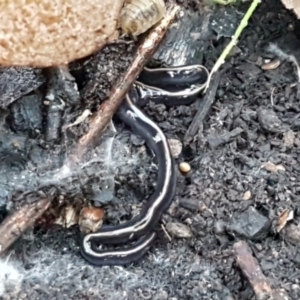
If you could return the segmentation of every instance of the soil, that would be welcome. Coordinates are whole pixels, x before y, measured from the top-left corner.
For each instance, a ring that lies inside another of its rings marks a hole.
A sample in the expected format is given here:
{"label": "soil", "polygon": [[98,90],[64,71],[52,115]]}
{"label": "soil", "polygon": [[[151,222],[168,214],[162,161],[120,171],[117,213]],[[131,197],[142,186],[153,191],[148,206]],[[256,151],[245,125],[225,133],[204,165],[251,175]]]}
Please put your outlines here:
{"label": "soil", "polygon": [[[223,73],[211,108],[197,134],[176,159],[176,163],[188,162],[192,170],[185,176],[179,172],[176,196],[169,210],[163,217],[163,222],[171,237],[171,242],[162,230],[155,244],[141,261],[127,267],[95,267],[87,264],[80,254],[78,244],[79,233],[77,225],[67,229],[54,225],[31,230],[14,245],[6,261],[0,263],[0,299],[223,299],[255,299],[253,289],[239,268],[233,254],[233,244],[240,240],[246,240],[272,288],[285,290],[290,299],[300,299],[300,250],[300,185],[298,181],[300,154],[300,89],[298,73],[293,61],[300,60],[299,21],[277,1],[269,0],[261,3],[243,32],[236,47],[222,67]],[[43,184],[42,192],[53,197],[55,203],[84,203],[89,199],[106,210],[106,222],[114,224],[131,217],[141,207],[141,199],[145,199],[155,190],[155,161],[147,153],[143,142],[119,122],[114,120],[118,134],[91,150],[93,154],[104,153],[104,158],[92,163],[85,171],[73,170],[67,181],[49,183],[49,172],[60,166],[65,156],[80,135],[87,130],[88,119],[65,135],[47,134],[47,111],[37,101],[46,88],[41,73],[28,75],[34,81],[30,89],[27,80],[23,94],[26,100],[21,107],[20,88],[15,92],[16,98],[13,102],[13,88],[0,102],[5,111],[0,122],[6,126],[0,137],[1,171],[0,182],[0,203],[4,210],[29,201],[36,201],[40,192],[37,187]],[[71,73],[75,77],[84,105],[69,101],[62,113],[64,117],[58,128],[75,119],[86,107],[92,111],[107,97],[113,84],[130,63],[134,52],[134,43],[119,42],[105,47],[102,51],[84,61],[71,64]],[[234,8],[216,7],[212,10],[205,8],[196,1],[178,1],[186,7],[201,7],[203,16],[210,16],[216,20],[223,18],[228,26],[215,25],[201,38],[189,42],[201,44],[202,53],[193,62],[190,56],[187,63],[202,63],[210,70],[228,42],[242,15],[247,10],[248,2]],[[160,127],[168,138],[182,141],[202,100],[202,95],[193,105],[168,108],[150,103],[143,109]],[[279,67],[263,71],[264,61],[281,58]],[[154,58],[176,63],[171,54],[163,55],[163,44]],[[112,156],[109,168],[102,165],[112,148]],[[37,86],[41,86],[39,93],[30,94]],[[25,197],[23,193],[29,190],[33,192]],[[203,17],[201,28],[207,23]],[[46,179],[39,180],[46,173]]]}

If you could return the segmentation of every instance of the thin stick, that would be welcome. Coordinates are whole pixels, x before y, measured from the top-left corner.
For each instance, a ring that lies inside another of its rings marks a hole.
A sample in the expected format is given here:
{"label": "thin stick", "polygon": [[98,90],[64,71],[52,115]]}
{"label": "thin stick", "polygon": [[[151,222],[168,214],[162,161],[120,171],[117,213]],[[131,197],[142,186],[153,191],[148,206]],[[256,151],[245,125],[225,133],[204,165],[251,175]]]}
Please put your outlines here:
{"label": "thin stick", "polygon": [[179,6],[173,4],[168,9],[165,18],[150,32],[148,36],[139,47],[131,65],[124,76],[112,90],[111,94],[108,100],[106,101],[100,106],[91,123],[89,131],[79,140],[75,153],[76,160],[80,158],[91,144],[99,137],[101,133],[106,127],[110,120],[117,110],[131,86],[138,76],[149,58],[152,57],[168,28],[181,8]]}
{"label": "thin stick", "polygon": [[264,275],[256,259],[252,256],[252,252],[248,244],[244,241],[239,241],[234,244],[233,247],[235,257],[238,264],[243,273],[248,280],[252,287],[256,296],[256,299],[267,299],[263,297],[269,296],[268,300],[269,299],[277,299],[288,300],[287,294],[283,291],[272,289],[269,281]]}
{"label": "thin stick", "polygon": [[253,0],[251,5],[241,21],[241,22],[234,34],[231,41],[224,50],[213,67],[209,75],[207,84],[204,92],[206,92],[210,84],[212,77],[218,70],[222,64],[224,64],[226,58],[234,46],[238,44],[238,39],[240,36],[245,27],[247,27],[248,23],[249,20],[259,3],[261,3],[261,0]]}
{"label": "thin stick", "polygon": [[200,129],[203,124],[204,119],[206,118],[210,110],[212,105],[214,102],[216,93],[219,86],[219,84],[223,70],[217,74],[213,79],[212,84],[209,91],[206,93],[198,108],[197,112],[194,117],[192,122],[185,134],[184,139],[184,145],[186,145],[190,144],[193,140],[196,134],[199,133]]}
{"label": "thin stick", "polygon": [[20,209],[9,216],[1,223],[0,228],[0,255],[2,255],[21,235],[25,230],[31,226],[33,226],[35,221],[49,208],[51,201],[50,199],[44,199],[34,203],[25,205]]}

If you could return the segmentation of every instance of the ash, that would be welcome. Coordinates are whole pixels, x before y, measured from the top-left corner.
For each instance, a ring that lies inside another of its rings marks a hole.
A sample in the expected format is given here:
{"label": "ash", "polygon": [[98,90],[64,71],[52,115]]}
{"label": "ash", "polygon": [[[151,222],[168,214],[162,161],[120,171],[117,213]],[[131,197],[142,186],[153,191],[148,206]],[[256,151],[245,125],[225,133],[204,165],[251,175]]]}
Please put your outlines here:
{"label": "ash", "polygon": [[[149,158],[146,154],[142,155],[129,150],[130,140],[126,139],[129,131],[123,129],[121,140],[119,136],[104,137],[102,142],[98,146],[91,149],[80,162],[70,163],[65,155],[58,150],[56,158],[48,149],[42,150],[38,147],[30,148],[30,156],[31,160],[24,166],[23,157],[17,153],[14,157],[14,153],[7,148],[2,151],[2,166],[0,180],[0,186],[1,196],[0,206],[5,204],[8,208],[13,202],[20,206],[20,201],[32,202],[37,200],[39,195],[43,193],[51,197],[64,196],[65,198],[80,197],[88,197],[102,204],[105,199],[100,195],[106,192],[114,193],[115,181],[116,176],[119,182],[122,182],[123,178],[134,171],[141,176],[146,172],[143,167],[139,172],[136,168],[141,164],[147,167],[149,162]],[[1,145],[11,145],[17,141],[19,146],[21,142],[28,147],[28,141],[19,139],[13,138],[13,142],[7,140],[8,135],[5,135],[6,142]]]}
{"label": "ash", "polygon": [[[30,250],[24,250],[22,263],[11,256],[7,260],[0,263],[2,280],[1,281],[0,290],[3,300],[8,299],[124,299],[168,299],[174,292],[174,287],[185,284],[188,289],[180,291],[178,296],[187,299],[220,299],[233,299],[229,291],[218,278],[220,273],[213,261],[207,262],[194,254],[184,242],[165,251],[159,247],[146,256],[142,265],[131,266],[126,268],[120,267],[107,267],[97,268],[88,265],[76,253],[67,253],[66,249],[54,250],[46,246],[47,239],[39,240],[41,249],[33,251],[34,246],[31,246],[30,255],[25,252]],[[47,238],[52,240],[51,235]]]}

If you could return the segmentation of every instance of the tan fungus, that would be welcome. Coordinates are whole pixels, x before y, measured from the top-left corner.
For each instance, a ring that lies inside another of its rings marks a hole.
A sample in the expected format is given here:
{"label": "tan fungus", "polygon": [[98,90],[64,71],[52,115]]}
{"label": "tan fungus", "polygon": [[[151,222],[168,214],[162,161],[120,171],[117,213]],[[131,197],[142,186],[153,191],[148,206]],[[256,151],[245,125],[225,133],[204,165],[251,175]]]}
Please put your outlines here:
{"label": "tan fungus", "polygon": [[292,9],[298,18],[299,20],[300,16],[300,0],[281,0],[281,1],[286,8],[288,9]]}
{"label": "tan fungus", "polygon": [[7,66],[30,66],[43,67],[67,64],[71,61],[87,56],[100,49],[107,43],[117,38],[117,26],[119,15],[123,5],[124,0],[39,0],[0,0],[0,64]]}

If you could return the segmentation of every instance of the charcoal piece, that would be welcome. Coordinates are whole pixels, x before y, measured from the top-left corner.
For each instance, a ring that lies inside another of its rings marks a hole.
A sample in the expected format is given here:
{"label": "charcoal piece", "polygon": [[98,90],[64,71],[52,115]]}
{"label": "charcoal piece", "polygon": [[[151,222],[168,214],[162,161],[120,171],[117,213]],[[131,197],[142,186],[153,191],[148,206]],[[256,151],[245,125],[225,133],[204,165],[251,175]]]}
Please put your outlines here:
{"label": "charcoal piece", "polygon": [[180,202],[180,205],[187,209],[191,211],[195,211],[199,210],[200,202],[198,199],[194,198],[191,199],[187,198],[182,198],[184,199],[180,199],[179,204]]}
{"label": "charcoal piece", "polygon": [[77,86],[75,79],[69,72],[68,68],[65,66],[61,66],[59,67],[50,67],[45,69],[44,72],[47,82],[46,95],[45,95],[47,106],[46,112],[47,114],[46,119],[45,140],[49,142],[57,142],[61,135],[61,129],[63,121],[62,119],[66,106],[72,107],[78,105],[80,102],[80,95],[78,91]]}
{"label": "charcoal piece", "polygon": [[207,41],[211,35],[211,31],[208,25],[209,14],[202,14],[198,11],[186,10],[181,18],[180,16],[175,22],[173,26],[168,30],[165,37],[152,58],[152,62],[161,64],[162,63],[168,66],[180,66],[190,64],[202,64],[203,54],[206,50],[207,46]]}
{"label": "charcoal piece", "polygon": [[243,80],[256,80],[258,77],[263,71],[259,67],[252,63],[246,62],[242,64],[235,68],[243,74]]}
{"label": "charcoal piece", "polygon": [[56,141],[60,138],[62,121],[63,109],[62,105],[51,103],[49,106],[47,116],[45,137],[46,141],[51,142]]}
{"label": "charcoal piece", "polygon": [[239,23],[243,17],[243,13],[237,11],[235,7],[231,7],[229,6],[227,7],[221,6],[217,9],[215,9],[214,13],[211,17],[210,22],[212,29],[217,33],[217,37],[218,39],[222,37],[232,37],[234,34],[239,24]]}
{"label": "charcoal piece", "polygon": [[41,103],[42,99],[41,94],[32,93],[28,95],[24,96],[20,99],[12,104],[11,103],[10,110],[10,114],[8,118],[11,128],[16,131],[24,132],[28,132],[31,136],[35,136],[39,132],[41,131],[42,127],[42,107]]}
{"label": "charcoal piece", "polygon": [[291,124],[291,130],[295,131],[299,131],[300,129],[300,119],[296,118],[298,119],[294,119]]}
{"label": "charcoal piece", "polygon": [[217,90],[218,89],[221,78],[222,71],[217,73],[210,84],[210,88],[202,100],[198,108],[198,110],[194,117],[192,122],[185,134],[184,139],[184,144],[187,145],[193,140],[197,133],[199,134],[203,129],[203,123],[208,114],[209,110],[210,110],[213,103],[214,103]]}
{"label": "charcoal piece", "polygon": [[80,100],[78,91],[77,90],[77,86],[75,80],[66,67],[51,67],[43,69],[43,75],[45,76],[46,84],[46,93],[45,98],[49,101],[55,101],[57,98],[62,99],[69,104],[78,104]]}
{"label": "charcoal piece", "polygon": [[1,133],[0,131],[0,156],[4,153],[11,153],[9,154],[19,153],[23,155],[26,155],[28,147],[28,138],[25,136],[2,131]]}
{"label": "charcoal piece", "polygon": [[61,82],[62,88],[66,95],[66,101],[72,106],[80,104],[81,99],[80,96],[75,78],[70,74],[68,67],[64,66],[61,66],[58,68],[59,78]]}
{"label": "charcoal piece", "polygon": [[273,110],[260,107],[258,110],[257,115],[260,128],[269,133],[280,133],[286,130],[288,128],[287,127],[283,125],[281,121]]}
{"label": "charcoal piece", "polygon": [[227,132],[221,135],[215,134],[209,134],[207,137],[208,142],[210,146],[210,147],[215,148],[219,147],[219,146],[227,143],[231,141],[241,133],[243,132],[243,129],[238,127],[229,132]]}
{"label": "charcoal piece", "polygon": [[232,235],[237,236],[243,237],[247,239],[258,241],[264,239],[268,234],[271,224],[270,220],[266,217],[261,214],[253,207],[249,207],[246,211],[234,215],[230,222],[226,227],[227,232]]}
{"label": "charcoal piece", "polygon": [[233,108],[232,115],[233,118],[238,118],[240,115],[243,108],[245,104],[245,102],[246,101],[242,100],[238,102],[233,104]]}
{"label": "charcoal piece", "polygon": [[274,174],[271,174],[267,179],[268,186],[269,185],[273,187],[277,185],[279,181],[279,179],[278,175]]}
{"label": "charcoal piece", "polygon": [[255,167],[256,163],[257,164],[256,160],[252,159],[252,158],[245,155],[241,153],[237,153],[235,157],[242,165],[246,165],[251,168]]}
{"label": "charcoal piece", "polygon": [[0,107],[5,108],[16,100],[25,95],[33,91],[42,85],[46,81],[42,73],[41,69],[38,69],[26,67],[11,67],[9,68],[0,68]]}
{"label": "charcoal piece", "polygon": [[111,175],[104,175],[106,176],[101,176],[100,182],[92,183],[91,185],[87,185],[84,191],[91,201],[98,202],[94,204],[100,205],[104,205],[110,202],[114,199],[114,189],[115,185],[113,176]]}

